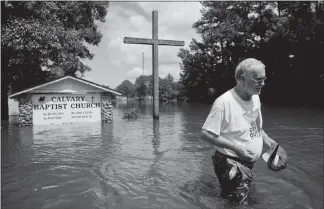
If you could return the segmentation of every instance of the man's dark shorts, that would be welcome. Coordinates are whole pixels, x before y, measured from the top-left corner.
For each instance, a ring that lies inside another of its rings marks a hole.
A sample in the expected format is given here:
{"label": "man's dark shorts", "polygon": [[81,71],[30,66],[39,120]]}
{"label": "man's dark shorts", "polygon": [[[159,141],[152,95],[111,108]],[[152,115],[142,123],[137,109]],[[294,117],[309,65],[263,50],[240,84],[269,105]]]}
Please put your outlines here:
{"label": "man's dark shorts", "polygon": [[227,199],[234,204],[249,204],[251,201],[250,194],[249,196],[250,185],[253,178],[252,175],[253,163],[240,161],[238,158],[231,157],[223,154],[218,151],[217,150],[212,157],[214,168],[215,173],[218,178],[221,188],[221,197]]}

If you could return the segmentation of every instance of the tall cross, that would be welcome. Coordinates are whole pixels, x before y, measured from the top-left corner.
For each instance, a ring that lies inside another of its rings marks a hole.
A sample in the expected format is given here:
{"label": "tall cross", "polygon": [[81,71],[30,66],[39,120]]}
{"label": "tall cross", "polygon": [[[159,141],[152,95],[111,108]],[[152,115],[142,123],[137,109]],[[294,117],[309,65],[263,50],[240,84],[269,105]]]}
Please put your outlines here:
{"label": "tall cross", "polygon": [[159,87],[158,66],[158,45],[180,46],[184,46],[185,42],[183,41],[168,40],[164,40],[158,39],[158,11],[153,10],[152,15],[152,39],[137,38],[125,37],[124,39],[124,43],[131,44],[139,44],[152,45],[152,51],[153,59],[152,61],[153,71],[153,118],[159,118]]}

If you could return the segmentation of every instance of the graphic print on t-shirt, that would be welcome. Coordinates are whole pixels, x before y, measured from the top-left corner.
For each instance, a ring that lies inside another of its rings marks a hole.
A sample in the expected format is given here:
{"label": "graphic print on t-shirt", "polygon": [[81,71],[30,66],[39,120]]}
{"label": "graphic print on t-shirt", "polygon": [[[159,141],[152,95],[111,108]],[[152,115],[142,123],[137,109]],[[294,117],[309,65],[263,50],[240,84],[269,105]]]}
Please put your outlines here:
{"label": "graphic print on t-shirt", "polygon": [[260,127],[260,121],[258,109],[257,109],[253,111],[246,112],[243,116],[246,120],[251,126],[249,130],[249,133],[250,139],[254,139],[255,137],[259,137],[260,135],[260,131],[259,133]]}

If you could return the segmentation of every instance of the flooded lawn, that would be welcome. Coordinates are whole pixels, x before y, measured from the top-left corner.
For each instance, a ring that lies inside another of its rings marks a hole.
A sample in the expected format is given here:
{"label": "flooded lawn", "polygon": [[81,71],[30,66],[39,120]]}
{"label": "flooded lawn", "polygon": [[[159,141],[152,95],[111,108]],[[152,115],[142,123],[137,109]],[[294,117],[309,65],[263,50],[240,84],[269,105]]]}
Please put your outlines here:
{"label": "flooded lawn", "polygon": [[[2,162],[1,177],[1,201],[3,209],[104,209],[175,208],[179,209],[218,208],[235,208],[217,197],[220,191],[218,182],[213,170],[211,158],[215,149],[208,143],[200,139],[201,128],[210,109],[210,105],[203,105],[171,102],[160,104],[160,117],[158,121],[152,119],[152,103],[123,103],[114,104],[114,122],[109,124],[90,123],[63,125],[39,126],[20,128],[14,125],[18,119],[12,115],[9,126],[1,130],[1,158]],[[263,107],[264,130],[285,148],[289,156],[289,165],[285,170],[278,172],[270,171],[261,160],[256,163],[254,172],[253,197],[257,201],[254,205],[238,208],[304,209],[320,209],[323,205],[323,111],[318,110]],[[137,109],[141,118],[135,120],[123,120],[123,111]]]}

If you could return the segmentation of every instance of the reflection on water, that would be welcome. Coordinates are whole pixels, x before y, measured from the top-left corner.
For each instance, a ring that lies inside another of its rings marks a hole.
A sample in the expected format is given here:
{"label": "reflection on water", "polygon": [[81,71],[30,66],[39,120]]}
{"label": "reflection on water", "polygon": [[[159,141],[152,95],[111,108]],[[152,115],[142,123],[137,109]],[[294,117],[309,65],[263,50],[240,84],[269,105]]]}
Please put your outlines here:
{"label": "reflection on water", "polygon": [[[211,158],[214,148],[200,139],[200,129],[210,109],[210,105],[170,102],[160,103],[160,120],[152,120],[152,101],[114,102],[114,122],[110,123],[69,124],[20,128],[15,125],[16,118],[11,118],[9,127],[3,128],[1,133],[2,177],[2,208],[15,209],[25,208],[29,209],[40,208],[58,209],[65,208],[96,209],[111,208],[182,208],[186,209],[211,208],[234,208],[218,197],[220,190],[218,182],[213,170]],[[262,161],[256,162],[252,194],[257,203],[247,208],[315,208],[321,208],[323,204],[323,112],[318,110],[272,108],[264,107],[265,130],[285,148],[289,155],[289,166],[281,172],[270,171]],[[132,119],[122,120],[123,112],[136,109],[140,116],[137,120]]]}

